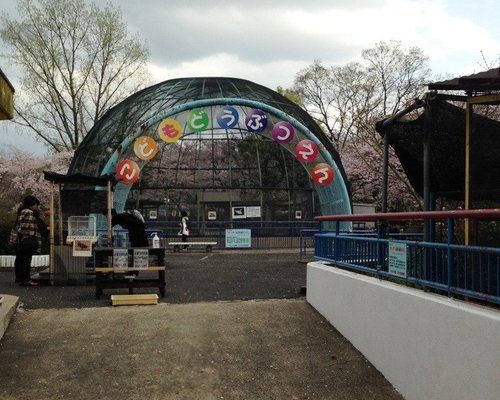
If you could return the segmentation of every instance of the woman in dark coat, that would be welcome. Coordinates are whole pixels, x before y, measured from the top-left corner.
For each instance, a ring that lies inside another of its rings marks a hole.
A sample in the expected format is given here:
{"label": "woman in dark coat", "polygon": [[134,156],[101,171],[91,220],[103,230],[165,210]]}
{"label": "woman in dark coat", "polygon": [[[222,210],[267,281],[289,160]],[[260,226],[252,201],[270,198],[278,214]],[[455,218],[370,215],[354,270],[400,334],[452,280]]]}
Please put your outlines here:
{"label": "woman in dark coat", "polygon": [[31,279],[31,263],[33,254],[39,254],[41,247],[41,236],[48,237],[48,227],[41,219],[39,215],[39,209],[40,201],[34,196],[27,196],[21,205],[18,209],[16,223],[14,228],[17,234],[15,269],[16,282],[23,286],[36,286],[39,284]]}

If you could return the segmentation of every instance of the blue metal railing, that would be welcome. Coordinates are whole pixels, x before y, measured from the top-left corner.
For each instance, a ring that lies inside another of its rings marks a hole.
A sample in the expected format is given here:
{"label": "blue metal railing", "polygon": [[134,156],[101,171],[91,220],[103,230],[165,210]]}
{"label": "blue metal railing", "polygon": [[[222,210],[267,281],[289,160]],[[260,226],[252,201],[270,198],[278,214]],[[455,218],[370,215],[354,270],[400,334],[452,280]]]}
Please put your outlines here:
{"label": "blue metal railing", "polygon": [[[442,214],[441,216],[419,216],[420,220],[434,218],[447,219],[447,242],[443,243],[417,240],[401,240],[402,236],[408,239],[408,235],[385,235],[382,229],[375,234],[362,236],[358,234],[339,232],[320,232],[315,235],[315,259],[331,262],[336,266],[430,289],[452,296],[465,296],[500,305],[500,247],[485,247],[457,244],[453,243],[455,219],[460,216]],[[398,260],[404,267],[404,274],[397,273],[390,267],[392,262],[390,248],[394,243],[401,247],[404,260]],[[376,217],[368,216],[373,221],[375,217],[381,221],[392,219],[383,217],[390,214],[380,214]],[[496,219],[500,216],[490,212],[488,218]],[[320,217],[330,221],[334,220],[335,216]]]}
{"label": "blue metal railing", "polygon": [[[252,232],[252,237],[256,237],[265,236],[269,237],[282,236],[299,237],[303,229],[319,229],[319,223],[315,221],[258,221],[235,220],[231,221],[189,221],[190,235],[198,237],[213,236],[223,236],[226,229],[250,229]],[[178,225],[179,221],[147,221],[147,229],[154,230],[158,229],[163,231],[166,236],[175,236],[179,229]]]}
{"label": "blue metal railing", "polygon": [[[218,242],[220,247],[224,247],[226,229],[251,229],[252,248],[256,249],[273,248],[298,248],[302,229],[309,229],[317,233],[319,227],[319,223],[315,221],[209,221],[203,222],[199,221],[189,221],[190,237],[195,240],[199,239],[204,240],[210,239]],[[162,239],[177,238],[177,233],[179,230],[178,221],[147,221],[147,227],[146,232],[150,238],[154,232]],[[128,244],[128,230],[114,228],[113,233],[114,247],[126,247]],[[107,229],[97,229],[97,234],[103,244],[107,241],[106,237],[107,233]]]}

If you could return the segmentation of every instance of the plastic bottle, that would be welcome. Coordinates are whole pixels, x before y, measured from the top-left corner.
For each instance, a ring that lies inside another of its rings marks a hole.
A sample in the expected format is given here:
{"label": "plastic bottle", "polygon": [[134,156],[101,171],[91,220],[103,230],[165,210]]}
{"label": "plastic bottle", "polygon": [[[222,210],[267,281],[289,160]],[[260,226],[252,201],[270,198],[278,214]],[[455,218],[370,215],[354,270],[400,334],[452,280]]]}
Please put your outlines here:
{"label": "plastic bottle", "polygon": [[155,231],[152,236],[152,247],[155,248],[159,248],[160,246],[160,239]]}

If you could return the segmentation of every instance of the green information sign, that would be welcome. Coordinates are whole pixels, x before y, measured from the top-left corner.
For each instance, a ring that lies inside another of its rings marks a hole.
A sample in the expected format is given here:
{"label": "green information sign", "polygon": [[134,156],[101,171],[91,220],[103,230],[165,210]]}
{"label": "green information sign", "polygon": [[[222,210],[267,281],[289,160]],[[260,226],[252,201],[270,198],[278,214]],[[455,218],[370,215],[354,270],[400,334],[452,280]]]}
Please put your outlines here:
{"label": "green information sign", "polygon": [[251,229],[225,229],[225,244],[226,248],[251,248]]}
{"label": "green information sign", "polygon": [[388,262],[389,260],[388,272],[393,275],[400,277],[407,278],[407,246],[405,243],[393,242],[389,242],[389,253]]}

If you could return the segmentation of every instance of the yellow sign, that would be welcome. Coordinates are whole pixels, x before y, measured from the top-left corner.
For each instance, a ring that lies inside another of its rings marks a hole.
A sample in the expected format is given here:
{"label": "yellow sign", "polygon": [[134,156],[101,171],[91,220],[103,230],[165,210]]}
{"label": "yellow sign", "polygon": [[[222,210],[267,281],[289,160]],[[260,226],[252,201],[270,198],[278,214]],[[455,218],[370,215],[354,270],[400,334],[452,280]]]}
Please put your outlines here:
{"label": "yellow sign", "polygon": [[182,135],[180,124],[176,120],[172,119],[166,119],[161,122],[158,128],[158,134],[160,138],[164,141],[168,143],[172,143],[177,141]]}
{"label": "yellow sign", "polygon": [[13,99],[14,89],[1,70],[0,71],[0,120],[13,119],[14,117],[14,104]]}

